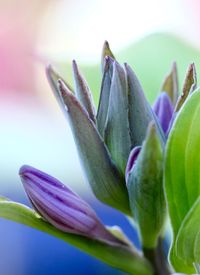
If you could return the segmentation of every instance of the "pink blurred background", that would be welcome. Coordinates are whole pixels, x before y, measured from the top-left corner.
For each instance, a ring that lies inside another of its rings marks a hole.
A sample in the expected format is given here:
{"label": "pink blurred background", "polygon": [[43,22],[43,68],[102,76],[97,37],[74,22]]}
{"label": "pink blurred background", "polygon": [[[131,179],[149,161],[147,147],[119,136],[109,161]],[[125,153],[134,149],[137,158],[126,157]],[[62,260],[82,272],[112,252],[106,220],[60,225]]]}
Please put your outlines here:
{"label": "pink blurred background", "polygon": [[[12,177],[14,183],[11,188],[18,188],[17,168],[26,161],[32,164],[51,171],[57,175],[71,180],[71,172],[65,171],[67,166],[69,171],[75,168],[81,173],[73,141],[69,130],[55,102],[45,77],[44,68],[47,63],[71,62],[71,58],[76,58],[80,63],[89,64],[99,63],[102,43],[107,38],[115,53],[143,37],[154,32],[170,32],[182,38],[190,45],[196,49],[200,49],[200,5],[198,0],[176,0],[160,1],[156,0],[148,1],[135,1],[127,0],[123,1],[89,0],[84,1],[56,0],[31,1],[19,0],[0,0],[0,21],[1,25],[0,36],[0,90],[1,156],[0,165],[1,169],[2,187],[10,188],[6,182]],[[55,148],[54,144],[55,140],[59,140]]]}
{"label": "pink blurred background", "polygon": [[75,56],[87,62],[99,62],[100,47],[105,39],[109,40],[113,46],[113,50],[119,50],[145,35],[155,31],[165,31],[174,33],[183,38],[196,47],[200,49],[200,4],[198,0],[152,1],[117,1],[95,1],[45,0],[41,1],[37,0],[32,1],[18,0],[0,0],[0,22],[1,26],[0,37],[0,84],[1,98],[10,97],[16,100],[36,94],[41,94],[40,90],[44,83],[37,85],[39,67],[37,58],[41,57],[51,60],[61,60],[69,61]]}

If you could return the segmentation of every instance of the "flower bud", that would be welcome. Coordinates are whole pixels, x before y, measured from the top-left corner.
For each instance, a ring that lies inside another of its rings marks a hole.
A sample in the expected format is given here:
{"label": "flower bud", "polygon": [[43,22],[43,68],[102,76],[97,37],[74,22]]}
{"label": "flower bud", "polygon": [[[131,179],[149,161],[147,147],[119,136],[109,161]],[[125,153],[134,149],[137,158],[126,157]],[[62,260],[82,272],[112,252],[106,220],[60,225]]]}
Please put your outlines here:
{"label": "flower bud", "polygon": [[59,181],[53,177],[45,173],[30,166],[25,165],[21,167],[19,173],[26,192],[32,204],[38,213],[46,220],[54,226],[62,231],[76,234],[86,236],[92,238],[104,240],[114,242],[119,242],[101,223],[95,213],[89,205],[76,194],[63,184]]}
{"label": "flower bud", "polygon": [[166,134],[170,124],[171,118],[172,120],[173,110],[174,108],[170,98],[167,93],[163,92],[157,97],[157,98],[153,106],[153,109],[159,120],[163,130],[165,134]]}
{"label": "flower bud", "polygon": [[154,248],[157,246],[158,238],[162,233],[164,226],[165,222],[166,208],[164,196],[163,183],[163,151],[160,140],[157,134],[156,127],[154,123],[150,123],[147,132],[146,137],[142,145],[141,150],[139,154],[136,162],[133,166],[128,177],[127,186],[129,194],[130,205],[135,221],[139,228],[140,233],[141,241],[143,248],[148,249]]}
{"label": "flower bud", "polygon": [[128,177],[134,166],[137,158],[140,152],[141,148],[141,146],[137,146],[133,148],[130,153],[127,164],[126,169],[125,175],[126,179],[126,183],[128,181]]}

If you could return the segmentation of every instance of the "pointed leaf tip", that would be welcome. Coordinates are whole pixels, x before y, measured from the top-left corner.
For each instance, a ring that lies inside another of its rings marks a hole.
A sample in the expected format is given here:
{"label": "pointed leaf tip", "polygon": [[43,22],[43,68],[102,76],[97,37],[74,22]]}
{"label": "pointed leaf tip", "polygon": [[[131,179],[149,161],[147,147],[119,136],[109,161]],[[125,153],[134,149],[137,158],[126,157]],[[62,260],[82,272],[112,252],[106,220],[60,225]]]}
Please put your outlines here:
{"label": "pointed leaf tip", "polygon": [[108,41],[105,41],[103,46],[102,53],[101,61],[102,73],[104,70],[104,65],[106,56],[108,56],[112,58],[113,59],[115,59],[114,55],[111,50],[109,45]]}
{"label": "pointed leaf tip", "polygon": [[47,78],[49,82],[50,86],[52,89],[54,95],[62,111],[65,112],[65,107],[63,103],[62,97],[60,93],[60,91],[58,87],[58,80],[60,79],[68,89],[69,90],[72,92],[73,92],[73,90],[69,84],[55,71],[51,65],[48,65],[46,68],[46,72]]}
{"label": "pointed leaf tip", "polygon": [[109,44],[107,40],[104,42],[102,53],[102,55],[103,57],[108,56],[113,57],[111,58],[115,59],[114,55],[111,50]]}
{"label": "pointed leaf tip", "polygon": [[175,105],[178,97],[178,78],[177,67],[176,62],[173,62],[172,65],[170,73],[168,74],[164,80],[164,81],[161,87],[161,92],[165,91],[166,92],[167,92],[171,99],[174,105]]}
{"label": "pointed leaf tip", "polygon": [[88,113],[91,120],[95,123],[96,123],[96,112],[93,101],[92,96],[92,94],[86,81],[80,72],[76,62],[77,61],[73,60],[72,63],[73,72],[75,85],[75,92],[77,97],[81,103]]}
{"label": "pointed leaf tip", "polygon": [[189,65],[186,75],[183,87],[182,92],[177,101],[175,108],[175,112],[178,112],[182,106],[189,95],[196,89],[197,85],[197,79],[196,68],[194,63],[193,63]]}
{"label": "pointed leaf tip", "polygon": [[68,88],[69,90],[73,92],[73,89],[70,84],[66,82],[62,76],[57,72],[56,71],[52,65],[50,64],[46,66],[46,75],[50,85],[53,90],[55,89],[56,91],[57,87],[57,83],[58,79],[62,79],[62,80]]}

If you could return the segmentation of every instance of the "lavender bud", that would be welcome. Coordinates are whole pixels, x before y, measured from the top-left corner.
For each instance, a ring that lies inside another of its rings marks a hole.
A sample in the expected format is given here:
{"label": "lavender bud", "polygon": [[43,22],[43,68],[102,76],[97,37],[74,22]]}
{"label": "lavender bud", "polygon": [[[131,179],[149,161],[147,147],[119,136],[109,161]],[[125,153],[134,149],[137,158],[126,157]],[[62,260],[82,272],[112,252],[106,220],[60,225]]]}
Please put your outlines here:
{"label": "lavender bud", "polygon": [[90,237],[90,238],[101,239],[108,241],[116,242],[117,239],[103,226],[96,215],[96,214],[89,205],[76,194],[63,184],[59,181],[53,177],[45,173],[30,166],[25,165],[20,168],[19,173],[26,192],[32,204],[38,213],[46,220],[54,226],[62,231]]}
{"label": "lavender bud", "polygon": [[157,98],[153,106],[153,109],[158,118],[163,129],[164,133],[167,133],[168,128],[173,114],[173,110],[174,108],[170,98],[166,92],[162,92]]}
{"label": "lavender bud", "polygon": [[126,182],[128,181],[128,177],[135,164],[137,158],[140,152],[141,148],[141,146],[137,146],[133,148],[130,153],[129,156],[127,164],[125,173],[126,181]]}

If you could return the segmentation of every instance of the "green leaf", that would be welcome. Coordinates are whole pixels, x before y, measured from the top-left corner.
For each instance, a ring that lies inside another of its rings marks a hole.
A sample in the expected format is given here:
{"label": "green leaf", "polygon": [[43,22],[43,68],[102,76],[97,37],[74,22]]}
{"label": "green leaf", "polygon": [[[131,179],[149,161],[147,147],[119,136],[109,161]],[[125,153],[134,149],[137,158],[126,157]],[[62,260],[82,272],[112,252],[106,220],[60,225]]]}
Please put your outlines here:
{"label": "green leaf", "polygon": [[166,150],[165,173],[165,187],[167,196],[169,212],[174,232],[176,236],[184,218],[200,194],[199,169],[200,153],[199,155],[200,143],[200,131],[198,131],[199,127],[200,111],[200,90],[196,90],[186,101],[175,120],[168,139]]}
{"label": "green leaf", "polygon": [[89,115],[90,119],[92,119],[96,124],[96,113],[93,101],[91,92],[86,81],[81,74],[75,61],[74,60],[72,65],[73,69],[75,86],[75,92],[76,96],[79,100],[83,106],[87,111]]}
{"label": "green leaf", "polygon": [[109,152],[97,130],[95,125],[89,117],[87,112],[81,105],[74,95],[69,91],[62,81],[59,82],[60,90],[62,95],[63,101],[66,107],[66,114],[71,126],[71,127],[77,147],[78,154],[79,154],[83,169],[90,184],[94,193],[98,199],[107,204],[118,209],[127,214],[130,214],[130,211],[128,199],[128,195],[123,176],[121,175],[116,167],[112,161]]}
{"label": "green leaf", "polygon": [[178,98],[178,84],[177,67],[176,62],[173,62],[172,67],[170,72],[166,77],[161,87],[161,92],[165,91],[166,92],[167,92],[171,99],[174,105],[175,105]]}
{"label": "green leaf", "polygon": [[103,138],[104,138],[105,128],[108,110],[110,94],[111,81],[113,72],[113,64],[114,60],[112,58],[106,57],[105,59],[105,63],[103,76],[101,85],[101,89],[99,102],[97,114],[97,124],[98,130],[102,137]]}
{"label": "green leaf", "polygon": [[[182,223],[180,228],[176,239],[174,245],[174,251],[173,260],[177,270],[180,272],[185,272],[189,274],[194,274],[195,272],[195,267],[199,265],[200,263],[200,227],[199,223],[200,211],[200,197],[199,197],[190,210]],[[177,263],[175,262],[178,257],[179,261]]]}
{"label": "green leaf", "polygon": [[36,212],[29,208],[21,204],[10,201],[2,200],[0,198],[0,217],[17,222],[49,234],[64,241],[97,258],[102,261],[111,266],[119,269],[131,274],[138,275],[153,275],[152,270],[150,264],[141,256],[133,249],[129,248],[125,246],[118,245],[114,245],[96,240],[94,240],[84,237],[73,234],[63,232],[57,229],[41,218]]}
{"label": "green leaf", "polygon": [[132,148],[136,146],[141,145],[145,138],[147,129],[150,122],[153,121],[155,122],[158,133],[162,143],[164,144],[165,142],[165,138],[164,134],[156,117],[151,108],[151,107],[147,101],[140,83],[137,77],[131,68],[128,64],[125,64],[125,68],[127,76],[128,85],[129,101],[129,118],[130,130],[131,136]]}
{"label": "green leaf", "polygon": [[177,101],[175,108],[175,112],[178,112],[181,107],[184,103],[189,94],[193,92],[196,88],[197,84],[197,80],[196,69],[194,63],[193,63],[189,65],[187,73],[185,79],[182,92]]}
{"label": "green leaf", "polygon": [[196,89],[197,83],[197,77],[196,68],[194,63],[193,63],[189,65],[187,73],[185,79],[183,87],[183,91],[182,92],[183,94],[187,94],[191,93]]}
{"label": "green leaf", "polygon": [[200,169],[199,171],[200,156],[199,152],[200,146],[200,133],[199,129],[200,113],[200,90],[198,89],[189,96],[179,112],[175,120],[169,136],[166,148],[165,169],[165,187],[168,206],[173,232],[174,240],[172,248],[170,252],[170,258],[173,265],[177,271],[182,270],[181,263],[183,265],[179,257],[176,256],[177,252],[175,248],[175,244],[178,239],[180,234],[183,234],[181,238],[186,237],[181,231],[184,232],[183,228],[189,212],[192,208],[195,202],[200,195]]}
{"label": "green leaf", "polygon": [[145,141],[143,143],[142,148],[139,154],[135,164],[130,173],[128,179],[128,189],[131,209],[135,219],[139,227],[141,238],[143,248],[155,248],[157,245],[158,238],[161,234],[163,229],[164,224],[166,215],[166,207],[164,195],[163,184],[163,152],[161,144],[156,132],[156,128],[154,124],[150,124]]}
{"label": "green leaf", "polygon": [[120,170],[122,174],[124,174],[128,158],[131,148],[130,130],[129,125],[129,121],[128,116],[129,118],[128,107],[129,107],[128,100],[128,91],[126,75],[124,69],[114,60],[113,69],[113,75],[111,84],[110,93],[108,112],[105,133],[105,142],[108,147],[109,151],[111,152],[112,158]]}

